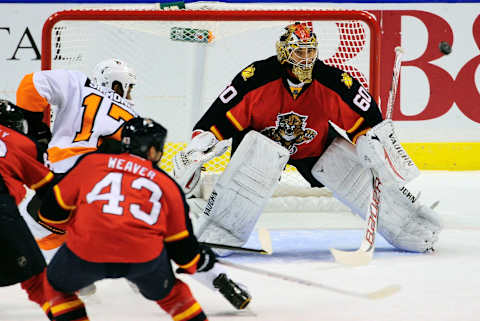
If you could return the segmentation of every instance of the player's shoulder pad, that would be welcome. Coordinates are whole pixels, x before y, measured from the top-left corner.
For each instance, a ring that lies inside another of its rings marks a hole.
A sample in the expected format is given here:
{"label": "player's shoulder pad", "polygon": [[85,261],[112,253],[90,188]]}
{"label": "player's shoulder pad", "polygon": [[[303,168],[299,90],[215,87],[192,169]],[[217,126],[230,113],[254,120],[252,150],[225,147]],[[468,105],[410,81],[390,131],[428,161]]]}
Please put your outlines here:
{"label": "player's shoulder pad", "polygon": [[234,80],[236,87],[240,85],[246,87],[251,90],[262,86],[270,82],[281,78],[282,74],[282,70],[281,65],[278,61],[277,56],[271,56],[271,57],[261,60],[256,61],[243,68],[237,75]]}
{"label": "player's shoulder pad", "polygon": [[350,96],[349,92],[356,93],[360,84],[356,79],[347,72],[333,66],[327,65],[322,60],[317,60],[314,67],[313,72],[313,78],[314,80],[342,95],[346,95]]}

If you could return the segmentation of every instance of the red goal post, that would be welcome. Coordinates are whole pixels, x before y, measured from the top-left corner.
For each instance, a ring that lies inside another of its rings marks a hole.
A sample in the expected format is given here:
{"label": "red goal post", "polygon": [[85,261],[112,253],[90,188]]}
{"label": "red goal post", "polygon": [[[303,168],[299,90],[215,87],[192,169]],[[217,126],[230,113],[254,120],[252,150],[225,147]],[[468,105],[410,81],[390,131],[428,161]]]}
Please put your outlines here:
{"label": "red goal post", "polygon": [[[124,60],[136,70],[138,80],[133,97],[140,114],[157,119],[169,129],[169,136],[162,168],[168,171],[172,168],[171,160],[175,152],[184,147],[189,138],[193,125],[234,76],[249,63],[275,54],[275,43],[287,24],[297,21],[312,21],[319,43],[319,58],[348,72],[362,83],[378,101],[380,93],[380,28],[375,16],[365,11],[345,10],[151,10],[82,9],[57,12],[49,17],[44,25],[42,33],[42,70],[62,68],[80,70],[90,75],[96,63],[104,59],[114,57]],[[207,170],[211,172],[220,171],[227,165],[229,154],[206,164]],[[287,173],[296,172],[290,167]]]}

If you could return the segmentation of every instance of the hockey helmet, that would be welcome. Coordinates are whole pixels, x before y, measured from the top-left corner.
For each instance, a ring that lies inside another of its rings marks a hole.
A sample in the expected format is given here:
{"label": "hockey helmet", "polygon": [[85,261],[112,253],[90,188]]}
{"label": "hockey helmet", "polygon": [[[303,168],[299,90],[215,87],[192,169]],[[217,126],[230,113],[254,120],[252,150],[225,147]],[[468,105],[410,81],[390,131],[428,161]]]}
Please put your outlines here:
{"label": "hockey helmet", "polygon": [[27,122],[25,118],[23,110],[11,102],[6,100],[0,99],[0,124],[5,126],[16,130],[26,135],[28,127]]}
{"label": "hockey helmet", "polygon": [[167,134],[167,129],[158,123],[148,118],[136,117],[125,123],[122,130],[122,139],[121,143],[123,152],[128,152],[147,159],[147,151],[153,146],[158,151],[163,151],[163,148]]}
{"label": "hockey helmet", "polygon": [[288,63],[292,65],[292,73],[302,82],[308,83],[312,81],[312,74],[313,66],[317,57],[317,48],[318,44],[316,35],[313,31],[313,27],[312,22],[296,22],[285,27],[286,32],[282,34],[279,40],[276,44],[277,54],[277,58],[281,64]]}
{"label": "hockey helmet", "polygon": [[131,99],[127,97],[130,88],[132,88],[136,83],[136,75],[134,70],[130,67],[123,61],[115,58],[111,58],[98,63],[95,67],[93,71],[93,80],[102,86],[114,89],[115,84],[119,85],[122,91],[116,93],[124,98]]}

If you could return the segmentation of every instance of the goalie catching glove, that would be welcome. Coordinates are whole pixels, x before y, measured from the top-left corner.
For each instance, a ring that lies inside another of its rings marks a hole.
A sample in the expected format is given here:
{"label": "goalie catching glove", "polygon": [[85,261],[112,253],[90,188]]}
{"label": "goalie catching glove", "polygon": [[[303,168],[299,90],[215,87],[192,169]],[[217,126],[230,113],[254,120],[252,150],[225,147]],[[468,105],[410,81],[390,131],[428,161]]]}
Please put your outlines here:
{"label": "goalie catching glove", "polygon": [[207,131],[199,134],[192,138],[191,142],[185,149],[178,152],[173,159],[173,175],[177,182],[182,188],[185,194],[191,193],[197,184],[200,178],[201,170],[202,165],[215,157],[221,156],[228,149],[228,141],[218,141],[214,135],[211,132]]}

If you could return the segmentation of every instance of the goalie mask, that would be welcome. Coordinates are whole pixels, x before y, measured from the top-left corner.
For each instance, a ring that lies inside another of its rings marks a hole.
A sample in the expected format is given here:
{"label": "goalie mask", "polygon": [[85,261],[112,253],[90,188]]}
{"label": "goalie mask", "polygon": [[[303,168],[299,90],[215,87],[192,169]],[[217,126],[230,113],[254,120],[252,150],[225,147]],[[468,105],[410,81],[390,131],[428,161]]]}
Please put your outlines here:
{"label": "goalie mask", "polygon": [[28,129],[27,122],[24,116],[23,110],[9,101],[0,99],[0,124],[18,131],[26,135]]}
{"label": "goalie mask", "polygon": [[137,155],[143,158],[147,158],[148,149],[153,146],[158,151],[163,151],[165,141],[167,134],[167,129],[151,119],[147,118],[136,117],[125,123],[121,135],[122,139],[121,143],[122,147],[122,151]]}
{"label": "goalie mask", "polygon": [[98,63],[95,67],[93,73],[93,80],[100,85],[115,90],[121,97],[131,100],[130,93],[133,87],[136,83],[136,75],[133,69],[129,67],[126,63],[118,59],[112,58]]}
{"label": "goalie mask", "polygon": [[313,27],[311,22],[300,23],[299,21],[285,27],[286,31],[276,43],[277,57],[281,64],[288,63],[292,65],[292,72],[301,82],[310,83],[312,80],[312,72],[315,61],[317,57],[317,48],[318,42],[315,34],[313,31]]}

